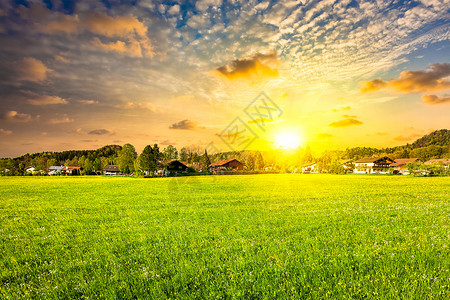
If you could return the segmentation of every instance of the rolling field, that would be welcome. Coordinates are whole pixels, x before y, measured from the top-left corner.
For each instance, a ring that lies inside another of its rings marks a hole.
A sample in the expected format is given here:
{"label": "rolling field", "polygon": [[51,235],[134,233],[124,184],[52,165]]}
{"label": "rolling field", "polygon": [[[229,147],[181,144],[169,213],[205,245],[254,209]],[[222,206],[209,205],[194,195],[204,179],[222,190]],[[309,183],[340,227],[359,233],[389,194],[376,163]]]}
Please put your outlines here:
{"label": "rolling field", "polygon": [[94,299],[226,298],[253,298],[280,299],[291,298],[448,299],[450,295],[450,178],[426,178],[354,175],[339,176],[327,175],[285,175],[208,176],[148,179],[93,177],[0,177],[0,299],[28,298],[45,299],[59,298]]}

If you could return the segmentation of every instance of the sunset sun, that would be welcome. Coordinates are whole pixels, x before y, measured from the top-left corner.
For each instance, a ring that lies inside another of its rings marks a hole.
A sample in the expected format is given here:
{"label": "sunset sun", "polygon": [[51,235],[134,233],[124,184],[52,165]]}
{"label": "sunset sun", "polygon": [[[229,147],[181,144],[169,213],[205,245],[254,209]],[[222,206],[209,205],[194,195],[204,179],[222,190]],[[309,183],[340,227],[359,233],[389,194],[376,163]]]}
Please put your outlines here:
{"label": "sunset sun", "polygon": [[301,145],[302,141],[301,137],[300,136],[297,132],[282,132],[278,134],[277,134],[275,138],[275,144],[276,148],[280,148],[288,150],[296,149],[297,148]]}

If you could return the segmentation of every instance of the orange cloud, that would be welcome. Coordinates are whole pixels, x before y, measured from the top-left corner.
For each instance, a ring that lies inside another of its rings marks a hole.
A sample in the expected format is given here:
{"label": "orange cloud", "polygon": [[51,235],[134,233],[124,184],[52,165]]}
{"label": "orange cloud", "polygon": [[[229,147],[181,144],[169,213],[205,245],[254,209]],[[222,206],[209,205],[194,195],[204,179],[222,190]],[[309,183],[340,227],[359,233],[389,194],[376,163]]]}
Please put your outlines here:
{"label": "orange cloud", "polygon": [[20,113],[19,113],[16,111],[8,111],[1,116],[1,119],[12,122],[26,122],[31,121],[32,118],[30,114]]}
{"label": "orange cloud", "polygon": [[130,41],[128,44],[124,42],[119,40],[119,41],[108,43],[102,43],[99,38],[95,38],[92,40],[92,44],[97,47],[109,51],[113,51],[124,54],[129,54],[132,56],[139,57],[143,57],[140,44],[136,41]]}
{"label": "orange cloud", "polygon": [[342,115],[343,118],[357,118],[357,116],[351,115]]}
{"label": "orange cloud", "polygon": [[441,91],[450,88],[450,81],[446,80],[446,77],[450,76],[450,63],[436,63],[430,65],[428,69],[424,71],[405,71],[401,72],[399,78],[389,80],[377,79],[369,81],[364,81],[360,82],[361,88],[361,92],[371,92],[386,88],[389,88],[399,92],[405,92],[403,93],[414,92]]}
{"label": "orange cloud", "polygon": [[18,73],[18,80],[23,81],[40,82],[44,81],[47,77],[47,73],[53,71],[46,67],[43,62],[37,59],[30,57],[25,57],[20,61],[15,63],[15,68]]}
{"label": "orange cloud", "polygon": [[423,103],[431,105],[448,104],[450,104],[450,95],[441,96],[433,95],[422,95]]}
{"label": "orange cloud", "polygon": [[79,32],[80,27],[79,20],[77,15],[67,15],[59,13],[55,14],[57,20],[49,22],[45,25],[40,25],[38,26],[41,32],[47,33],[52,34],[50,33],[63,32],[69,34],[75,34]]}
{"label": "orange cloud", "polygon": [[60,98],[62,97],[52,96],[44,96],[39,98],[33,99],[28,99],[27,102],[32,105],[39,106],[47,105],[60,104],[67,104],[68,102],[67,100]]}
{"label": "orange cloud", "polygon": [[69,123],[74,122],[74,120],[70,118],[69,118],[67,114],[64,114],[59,117],[50,119],[49,122],[51,124],[56,124]]}
{"label": "orange cloud", "polygon": [[147,27],[142,23],[134,16],[118,16],[114,18],[102,13],[94,12],[89,12],[83,19],[83,26],[87,29],[96,34],[97,34],[109,37],[119,37],[126,38],[130,36],[137,35],[143,38],[146,37],[147,31]]}
{"label": "orange cloud", "polygon": [[223,66],[216,69],[211,72],[214,75],[225,78],[229,80],[235,80],[246,79],[251,81],[256,82],[273,78],[278,77],[279,73],[277,68],[270,66],[279,63],[276,52],[273,52],[269,54],[265,54],[257,53],[253,57],[247,58],[241,58],[234,60],[228,65]]}
{"label": "orange cloud", "polygon": [[361,125],[364,123],[360,121],[355,119],[349,118],[347,119],[346,119],[329,124],[329,126],[334,127],[346,127],[354,125]]}
{"label": "orange cloud", "polygon": [[345,106],[347,107],[342,107],[331,110],[334,112],[337,112],[343,110],[349,110],[352,108],[349,106]]}
{"label": "orange cloud", "polygon": [[274,121],[273,119],[269,119],[264,117],[262,118],[258,118],[254,120],[250,120],[246,123],[250,124],[265,123],[269,122],[273,122]]}
{"label": "orange cloud", "polygon": [[0,134],[7,135],[11,135],[12,133],[12,131],[10,130],[6,130],[2,128],[0,128]]}

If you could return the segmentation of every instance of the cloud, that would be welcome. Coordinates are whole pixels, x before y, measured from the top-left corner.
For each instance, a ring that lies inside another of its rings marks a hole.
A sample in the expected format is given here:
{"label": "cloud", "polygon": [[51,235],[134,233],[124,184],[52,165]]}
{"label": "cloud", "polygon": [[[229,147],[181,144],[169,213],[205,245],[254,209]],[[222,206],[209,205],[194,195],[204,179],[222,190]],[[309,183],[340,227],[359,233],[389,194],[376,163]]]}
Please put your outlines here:
{"label": "cloud", "polygon": [[277,54],[275,51],[269,54],[264,54],[258,53],[253,56],[249,58],[241,58],[234,60],[228,65],[222,66],[211,72],[214,75],[225,78],[229,80],[234,80],[247,79],[256,82],[273,78],[278,77],[279,73],[277,68],[272,66],[279,63],[277,58]]}
{"label": "cloud", "polygon": [[352,108],[349,106],[344,106],[346,107],[342,107],[331,110],[334,112],[336,112],[344,110],[349,110]]}
{"label": "cloud", "polygon": [[346,127],[354,125],[361,125],[364,123],[360,121],[355,119],[349,118],[347,119],[346,119],[329,124],[329,126],[334,127]]}
{"label": "cloud", "polygon": [[318,139],[329,139],[333,137],[334,137],[334,135],[327,133],[319,133],[317,136]]}
{"label": "cloud", "polygon": [[27,122],[31,121],[32,118],[30,114],[20,113],[19,113],[16,111],[8,111],[1,116],[1,118],[7,121],[14,122]]}
{"label": "cloud", "polygon": [[94,100],[90,100],[82,99],[83,100],[78,100],[79,103],[84,104],[90,105],[94,104],[98,104],[99,102]]}
{"label": "cloud", "polygon": [[44,81],[47,77],[47,73],[53,71],[46,67],[43,62],[37,59],[30,57],[25,57],[20,61],[15,63],[14,67],[18,73],[18,80],[23,81],[40,82]]}
{"label": "cloud", "polygon": [[[82,12],[79,14],[69,15],[49,10],[42,6],[37,5],[33,5],[29,8],[21,7],[20,11],[23,17],[34,19],[37,23],[36,27],[41,33],[51,34],[64,33],[70,35],[78,35],[84,30],[101,37],[123,39],[110,42],[104,43],[97,37],[92,40],[92,44],[97,47],[109,51],[114,51],[119,53],[137,57],[154,56],[153,48],[147,35],[147,26],[141,22],[133,15],[112,17],[104,13],[92,11],[86,12]],[[63,57],[60,61],[67,62]]]}
{"label": "cloud", "polygon": [[27,102],[32,105],[37,106],[51,105],[58,104],[67,104],[68,102],[67,100],[60,98],[62,97],[52,96],[41,96],[43,97],[32,99],[28,99]]}
{"label": "cloud", "polygon": [[6,130],[2,128],[0,128],[0,134],[7,135],[11,135],[12,133],[12,131],[10,130]]}
{"label": "cloud", "polygon": [[435,95],[423,95],[422,97],[423,103],[431,105],[448,104],[450,104],[450,95],[439,96]]}
{"label": "cloud", "polygon": [[108,130],[104,129],[95,129],[97,130],[93,130],[87,133],[90,135],[104,135],[112,133]]}
{"label": "cloud", "polygon": [[415,134],[417,133],[404,137],[406,136],[398,136],[394,138],[394,140],[402,142],[406,142],[414,140],[420,137],[422,137],[422,135],[420,134]]}
{"label": "cloud", "polygon": [[198,127],[198,123],[194,121],[186,119],[173,124],[168,128],[170,129],[174,129],[191,130],[195,129]]}
{"label": "cloud", "polygon": [[123,104],[116,105],[117,108],[124,109],[145,109],[150,111],[155,112],[156,109],[155,108],[151,103],[135,102],[127,102]]}
{"label": "cloud", "polygon": [[378,132],[376,133],[375,134],[375,135],[380,136],[385,136],[389,134],[385,132]]}
{"label": "cloud", "polygon": [[70,63],[70,60],[62,56],[58,55],[57,55],[53,58],[55,58],[55,60],[65,63]]}
{"label": "cloud", "polygon": [[254,120],[250,120],[246,123],[250,124],[265,123],[269,122],[273,122],[274,121],[273,119],[269,119],[264,117],[262,118],[258,118]]}
{"label": "cloud", "polygon": [[165,140],[161,142],[158,144],[163,145],[176,145],[176,143],[174,142],[169,141],[171,140]]}
{"label": "cloud", "polygon": [[345,115],[347,114],[341,116],[344,118],[353,118],[353,119],[358,117],[354,115]]}
{"label": "cloud", "polygon": [[56,124],[69,123],[74,122],[74,120],[70,118],[69,118],[67,114],[64,114],[56,118],[51,118],[48,122],[51,124]]}
{"label": "cloud", "polygon": [[450,63],[433,63],[435,64],[430,64],[428,69],[424,71],[405,71],[401,72],[399,78],[389,80],[377,79],[369,81],[364,81],[360,82],[361,88],[361,92],[371,92],[386,88],[392,89],[396,91],[405,93],[412,92],[420,92],[441,91],[450,88],[450,81],[445,79],[450,75]]}

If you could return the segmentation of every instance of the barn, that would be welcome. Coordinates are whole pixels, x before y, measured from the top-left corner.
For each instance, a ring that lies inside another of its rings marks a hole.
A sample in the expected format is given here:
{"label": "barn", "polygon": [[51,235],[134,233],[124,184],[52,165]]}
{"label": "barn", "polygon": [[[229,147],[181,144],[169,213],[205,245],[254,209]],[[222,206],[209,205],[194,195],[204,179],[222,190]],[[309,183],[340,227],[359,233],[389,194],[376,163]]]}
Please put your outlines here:
{"label": "barn", "polygon": [[112,176],[121,175],[121,173],[119,169],[118,165],[106,165],[103,169],[103,173],[104,175],[108,175]]}

